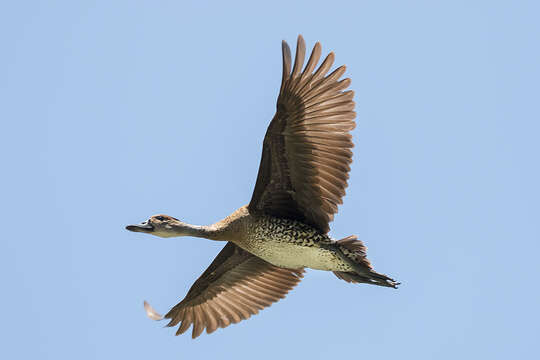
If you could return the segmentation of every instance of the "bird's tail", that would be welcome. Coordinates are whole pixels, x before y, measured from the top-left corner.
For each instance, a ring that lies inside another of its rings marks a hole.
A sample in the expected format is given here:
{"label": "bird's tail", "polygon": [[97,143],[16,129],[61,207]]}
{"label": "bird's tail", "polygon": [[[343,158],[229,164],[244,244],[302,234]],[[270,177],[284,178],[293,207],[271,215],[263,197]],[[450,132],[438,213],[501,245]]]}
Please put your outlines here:
{"label": "bird's tail", "polygon": [[339,240],[335,243],[336,247],[336,252],[342,259],[350,264],[354,269],[354,271],[346,272],[333,271],[338,278],[351,283],[366,283],[376,285],[396,288],[399,283],[385,275],[374,271],[368,259],[366,253],[367,249],[364,244],[353,235]]}

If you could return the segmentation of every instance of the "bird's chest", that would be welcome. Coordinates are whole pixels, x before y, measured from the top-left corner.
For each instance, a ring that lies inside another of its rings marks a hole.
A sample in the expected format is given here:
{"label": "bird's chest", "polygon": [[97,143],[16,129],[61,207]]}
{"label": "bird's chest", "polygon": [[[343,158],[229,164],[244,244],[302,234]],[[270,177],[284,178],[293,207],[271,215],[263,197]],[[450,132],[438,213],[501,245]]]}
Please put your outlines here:
{"label": "bird's chest", "polygon": [[255,255],[277,266],[287,268],[297,268],[306,267],[323,270],[334,270],[339,260],[333,252],[320,246],[334,242],[326,235],[320,234],[314,229],[304,224],[300,224],[294,221],[282,219],[268,218],[251,227],[247,237],[241,247]]}

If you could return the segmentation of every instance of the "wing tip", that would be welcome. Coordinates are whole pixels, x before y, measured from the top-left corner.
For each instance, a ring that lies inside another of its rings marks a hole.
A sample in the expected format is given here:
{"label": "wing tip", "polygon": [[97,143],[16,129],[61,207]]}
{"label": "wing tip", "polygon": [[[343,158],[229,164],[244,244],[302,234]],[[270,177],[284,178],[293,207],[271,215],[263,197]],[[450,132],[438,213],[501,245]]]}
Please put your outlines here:
{"label": "wing tip", "polygon": [[286,56],[290,57],[290,48],[287,42],[288,41],[282,40],[282,47],[283,55]]}
{"label": "wing tip", "polygon": [[156,311],[145,299],[143,303],[143,304],[147,317],[153,320],[158,321],[163,320],[163,316]]}

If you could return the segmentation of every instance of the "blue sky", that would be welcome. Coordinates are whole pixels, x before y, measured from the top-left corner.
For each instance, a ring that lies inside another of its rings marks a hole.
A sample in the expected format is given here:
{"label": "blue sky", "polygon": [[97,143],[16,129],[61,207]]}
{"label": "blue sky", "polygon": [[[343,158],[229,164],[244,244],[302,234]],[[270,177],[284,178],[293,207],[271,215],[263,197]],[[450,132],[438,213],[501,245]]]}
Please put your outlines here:
{"label": "blue sky", "polygon": [[[259,4],[235,2],[127,1],[19,1],[0,4],[0,99],[2,174],[0,181],[3,226],[0,255],[3,319],[0,326],[2,359],[232,358],[237,359],[337,358],[470,359],[538,358],[540,292],[538,288],[540,240],[539,144],[540,96],[539,6],[537,2],[402,1],[301,2],[275,1]],[[178,337],[145,317],[141,303],[147,298],[161,313],[178,302],[223,245],[194,238],[162,239],[126,232],[124,226],[160,212],[197,224],[213,223],[249,201],[257,172],[263,135],[273,114],[281,76],[280,41],[285,38],[292,45],[300,32],[309,46],[320,40],[324,51],[336,51],[336,64],[346,64],[356,95],[358,127],[354,130],[355,153],[348,193],[330,232],[337,239],[354,233],[367,244],[374,268],[403,282],[399,290],[347,284],[328,273],[312,270],[288,297],[247,321],[192,341],[189,335]]]}

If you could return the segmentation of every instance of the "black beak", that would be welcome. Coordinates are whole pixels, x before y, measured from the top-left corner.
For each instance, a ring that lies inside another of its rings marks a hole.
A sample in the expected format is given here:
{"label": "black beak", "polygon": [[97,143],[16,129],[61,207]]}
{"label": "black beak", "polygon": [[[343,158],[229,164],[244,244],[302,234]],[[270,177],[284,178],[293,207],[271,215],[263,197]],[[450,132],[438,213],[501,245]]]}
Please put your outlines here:
{"label": "black beak", "polygon": [[153,226],[146,221],[142,223],[137,225],[130,225],[126,226],[126,229],[133,232],[138,232],[149,233],[153,232],[154,228]]}

